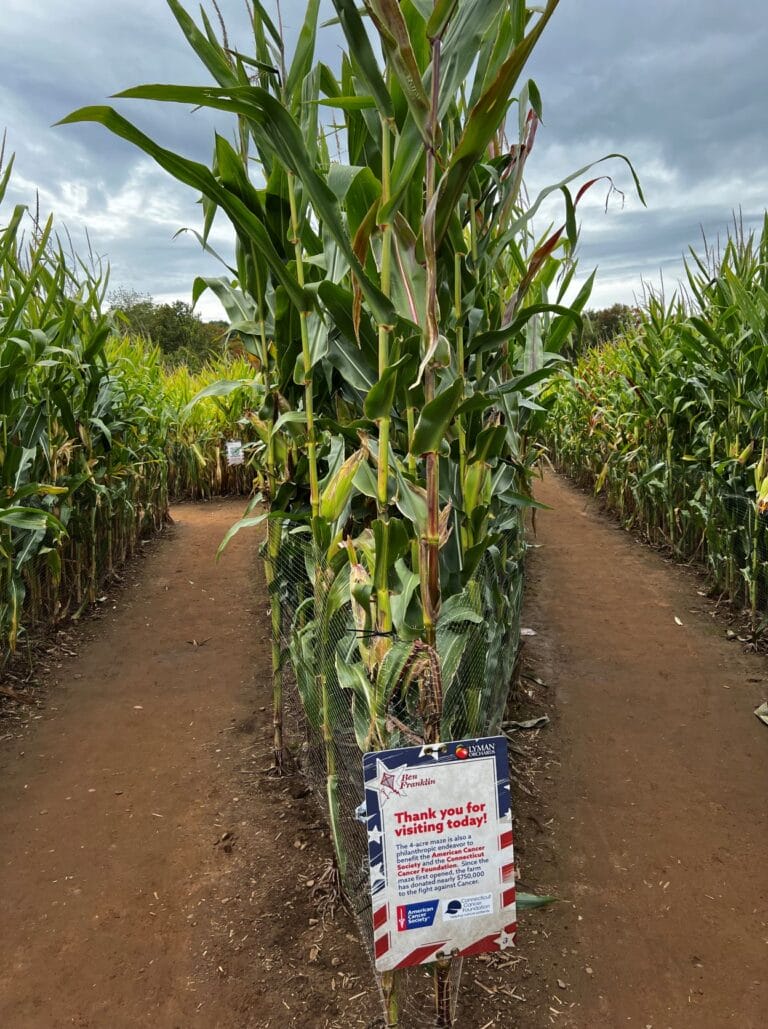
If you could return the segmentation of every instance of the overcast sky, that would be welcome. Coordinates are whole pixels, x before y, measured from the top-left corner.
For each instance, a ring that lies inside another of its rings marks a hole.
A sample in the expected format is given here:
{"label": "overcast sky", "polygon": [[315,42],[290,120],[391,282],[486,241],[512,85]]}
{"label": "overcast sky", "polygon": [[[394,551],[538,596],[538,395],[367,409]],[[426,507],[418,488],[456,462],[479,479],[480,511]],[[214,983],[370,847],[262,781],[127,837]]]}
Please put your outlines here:
{"label": "overcast sky", "polygon": [[[604,166],[627,196],[604,207],[606,189],[597,190],[579,210],[583,228],[579,273],[599,267],[592,307],[634,300],[643,280],[675,288],[687,246],[700,244],[702,227],[711,239],[726,230],[733,211],[741,207],[746,224],[757,224],[768,201],[768,21],[763,0],[730,0],[696,0],[562,0],[529,67],[543,97],[544,119],[527,172],[531,193],[607,152],[620,151],[632,158],[646,192],[647,210],[635,198],[630,177],[618,161]],[[192,192],[176,184],[137,151],[94,124],[52,128],[55,121],[78,106],[103,102],[118,89],[146,82],[203,83],[210,81],[183,37],[164,0],[77,0],[67,5],[51,0],[4,0],[0,42],[0,129],[7,128],[8,149],[17,153],[16,173],[6,203],[33,202],[37,189],[43,211],[51,211],[81,245],[86,227],[95,251],[110,261],[113,286],[149,293],[159,300],[189,297],[196,274],[219,274],[219,268],[190,235],[172,238],[182,226],[200,227],[200,212]],[[214,125],[210,117],[175,106],[144,104],[123,101],[123,111],[167,147],[208,162]],[[235,39],[243,22],[244,0],[219,0]],[[284,0],[282,14],[292,35],[300,24],[304,0]],[[333,30],[320,46],[325,59],[333,62]],[[223,226],[215,240],[228,257],[229,238]],[[215,301],[201,301],[203,316],[216,316]]]}

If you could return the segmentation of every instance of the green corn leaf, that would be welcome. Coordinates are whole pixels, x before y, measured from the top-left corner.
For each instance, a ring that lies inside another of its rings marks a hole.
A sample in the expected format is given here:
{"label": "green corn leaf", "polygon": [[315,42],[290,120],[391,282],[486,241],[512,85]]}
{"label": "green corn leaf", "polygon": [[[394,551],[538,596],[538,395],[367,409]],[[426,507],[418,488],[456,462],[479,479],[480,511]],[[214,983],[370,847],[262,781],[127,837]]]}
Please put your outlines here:
{"label": "green corn leaf", "polygon": [[226,52],[240,61],[249,66],[257,69],[269,75],[275,76],[279,78],[279,70],[269,63],[255,59],[236,50],[228,49]]}
{"label": "green corn leaf", "polygon": [[[495,44],[499,44],[504,54],[510,52],[503,30],[506,4],[493,0],[481,3],[474,3],[463,0],[449,26],[442,43],[440,97],[440,118],[445,117],[473,66],[489,47],[492,53]],[[488,60],[478,64],[476,82],[481,83],[488,69]],[[470,105],[474,106],[475,98],[470,98]]]}
{"label": "green corn leaf", "polygon": [[395,117],[390,94],[383,77],[362,20],[355,5],[355,0],[332,0],[337,13],[359,76],[368,92],[374,99],[382,118],[389,120]]}
{"label": "green corn leaf", "polygon": [[407,190],[417,179],[421,188],[419,168],[425,158],[424,141],[414,118],[409,115],[397,139],[391,176],[392,180],[392,197],[388,204],[383,205],[379,213],[379,219],[382,224],[390,222],[402,203]]}
{"label": "green corn leaf", "polygon": [[180,156],[161,147],[110,107],[98,106],[81,108],[62,119],[58,124],[94,122],[102,125],[118,136],[140,148],[179,181],[200,191],[225,211],[243,235],[251,239],[298,310],[308,310],[313,303],[287,268],[285,258],[276,251],[269,234],[260,220],[240,199],[222,186],[205,166]]}
{"label": "green corn leaf", "polygon": [[275,422],[272,428],[272,436],[287,429],[289,434],[294,438],[303,433],[307,421],[306,412],[298,410],[290,410],[283,413]]}
{"label": "green corn leaf", "polygon": [[354,479],[354,487],[362,494],[376,501],[378,494],[378,487],[376,475],[368,462],[361,464],[357,470]]}
{"label": "green corn leaf", "polygon": [[550,895],[537,895],[516,891],[516,896],[515,900],[516,906],[516,911],[521,912],[531,910],[547,906],[558,901],[557,897]]}
{"label": "green corn leaf", "polygon": [[376,565],[374,580],[378,588],[387,589],[389,572],[405,554],[408,548],[410,540],[405,524],[397,518],[393,518],[388,521],[377,519],[372,523],[375,543]]}
{"label": "green corn leaf", "polygon": [[397,0],[364,0],[367,9],[378,31],[382,46],[392,70],[403,92],[411,114],[424,142],[430,146],[428,122],[429,118],[430,102],[423,84],[421,74],[403,13]]}
{"label": "green corn leaf", "polygon": [[[189,103],[231,112],[247,119],[254,133],[263,144],[273,149],[284,165],[296,175],[313,204],[317,214],[347,260],[360,285],[361,290],[376,320],[384,324],[393,324],[395,313],[390,302],[367,276],[353,251],[335,196],[318,172],[307,150],[301,130],[283,105],[260,87],[240,87],[228,90],[199,87],[148,85],[123,91],[119,97],[158,100],[179,103]],[[84,112],[77,112],[63,121],[100,119],[79,117]]]}
{"label": "green corn leaf", "polygon": [[394,363],[388,366],[369,391],[364,401],[364,412],[366,417],[372,420],[378,420],[391,415],[397,386],[397,379],[400,368],[411,360],[409,356],[404,356]]}
{"label": "green corn leaf", "polygon": [[460,593],[454,594],[443,601],[438,618],[438,629],[445,626],[465,622],[476,624],[482,624],[484,620],[482,614],[476,610],[467,591],[463,589]]}
{"label": "green corn leaf", "polygon": [[[467,636],[466,631],[453,631],[448,628],[449,623],[444,621],[438,628],[436,642],[442,672],[444,697],[450,692],[454,684],[459,667],[467,645]],[[444,703],[444,714],[448,706]]]}
{"label": "green corn leaf", "polygon": [[243,529],[256,527],[264,522],[269,516],[269,512],[264,512],[260,514],[244,517],[235,522],[226,533],[219,546],[216,553],[216,560],[220,559],[224,551],[235,535],[237,535]]}
{"label": "green corn leaf", "polygon": [[412,454],[421,455],[430,452],[439,452],[441,442],[445,436],[461,400],[464,387],[463,378],[457,378],[448,388],[424,406],[415,427],[410,449]]}
{"label": "green corn leaf", "polygon": [[566,219],[565,223],[567,239],[572,249],[575,249],[577,242],[577,236],[578,232],[576,219],[575,206],[570,191],[566,185],[560,188],[565,198]]}
{"label": "green corn leaf", "polygon": [[203,34],[178,0],[167,0],[168,5],[192,48],[216,81],[222,86],[232,86],[238,84],[238,78],[226,55],[224,49],[213,42]]}
{"label": "green corn leaf", "polygon": [[31,531],[51,530],[58,535],[66,535],[66,529],[62,522],[52,514],[37,508],[30,508],[18,506],[0,508],[0,524],[19,529]]}
{"label": "green corn leaf", "polygon": [[406,663],[413,653],[413,644],[397,640],[387,652],[378,671],[376,686],[376,706],[379,713],[384,713],[398,685],[402,682],[404,670]]}
{"label": "green corn leaf", "polygon": [[[15,155],[11,155],[6,164],[0,176],[0,203],[4,199],[14,166],[15,160]],[[15,238],[15,228],[10,228],[9,226],[5,226],[1,235],[2,240],[5,241],[6,237]],[[23,212],[26,208],[23,206],[18,206],[15,210]]]}
{"label": "green corn leaf", "polygon": [[283,41],[279,30],[268,14],[260,0],[250,0],[250,7],[254,11],[255,17],[254,21],[258,43],[257,50],[263,49],[263,44],[266,39],[263,31],[265,28],[272,40],[272,44],[278,52],[282,52],[283,48]]}
{"label": "green corn leaf", "polygon": [[467,466],[464,476],[464,481],[462,485],[462,496],[465,513],[470,516],[475,509],[487,504],[491,482],[490,469],[487,463],[476,461]]}
{"label": "green corn leaf", "polygon": [[372,706],[374,688],[368,677],[364,666],[360,663],[347,662],[340,659],[340,655],[336,652],[335,659],[336,670],[341,688],[351,690],[370,713]]}
{"label": "green corn leaf", "polygon": [[503,453],[507,440],[507,426],[490,426],[484,429],[478,434],[474,449],[469,458],[470,461],[481,461],[486,462],[496,459]]}
{"label": "green corn leaf", "polygon": [[458,416],[466,414],[470,414],[485,410],[489,407],[493,406],[497,399],[490,395],[483,393],[475,393],[473,396],[469,397],[461,403],[457,409],[456,414]]}
{"label": "green corn leaf", "polygon": [[426,28],[426,35],[428,39],[432,40],[443,36],[450,21],[456,10],[458,0],[436,0],[434,7],[427,21]]}
{"label": "green corn leaf", "polygon": [[[447,115],[486,38],[494,34],[501,11],[501,5],[495,2],[463,2],[450,23],[442,44],[440,93],[438,114],[441,121]],[[411,115],[406,121],[398,138],[392,172],[392,200],[380,212],[380,221],[391,221],[418,174],[419,165],[424,159],[423,141],[414,119]],[[431,88],[431,76],[429,70],[424,78],[426,90]]]}
{"label": "green corn leaf", "polygon": [[287,74],[285,89],[290,100],[292,109],[297,110],[301,101],[301,89],[304,79],[310,72],[312,68],[315,47],[320,0],[308,0],[304,21],[300,32],[291,66]]}
{"label": "green corn leaf", "polygon": [[202,400],[209,397],[221,397],[228,396],[237,391],[243,389],[258,393],[264,393],[264,385],[254,379],[239,379],[237,380],[219,380],[212,383],[198,391],[184,408],[182,412],[182,417],[187,417],[195,406]]}
{"label": "green corn leaf", "polygon": [[62,486],[37,482],[27,484],[14,492],[13,497],[14,502],[23,499],[29,496],[39,495],[40,496],[61,496],[70,492],[70,486]]}
{"label": "green corn leaf", "polygon": [[391,608],[394,627],[399,632],[403,628],[408,608],[415,593],[419,586],[419,578],[418,574],[410,570],[404,562],[401,560],[396,563],[395,568],[398,580],[399,588],[391,592]]}
{"label": "green corn leaf", "polygon": [[352,314],[354,303],[353,293],[339,284],[324,280],[318,288],[318,295],[331,315],[336,328],[343,336],[346,342],[353,346],[362,364],[367,366],[369,355],[373,362],[366,374],[366,386],[358,386],[358,388],[370,388],[373,381],[377,351],[377,337],[367,313],[363,310],[356,335]]}
{"label": "green corn leaf", "polygon": [[240,320],[252,320],[255,314],[252,301],[240,290],[232,286],[229,279],[222,277],[205,277],[199,276],[193,281],[192,296],[193,307],[196,304],[202,294],[207,289],[213,292],[222,305],[231,323]]}
{"label": "green corn leaf", "polygon": [[331,98],[321,99],[317,101],[318,105],[336,108],[346,111],[360,111],[376,108],[376,103],[373,97],[368,95],[362,95],[358,96],[340,96]]}
{"label": "green corn leaf", "polygon": [[480,97],[467,118],[461,137],[452,155],[451,160],[439,186],[440,199],[436,224],[436,234],[438,242],[442,240],[455,207],[460,199],[466,182],[478,161],[482,160],[491,139],[506,116],[513,88],[543,30],[557,7],[559,0],[548,0],[534,26],[501,66],[494,80]]}
{"label": "green corn leaf", "polygon": [[534,201],[513,221],[497,241],[492,260],[496,259],[504,248],[509,246],[519,235],[521,231],[534,217],[547,198],[569,183],[580,178],[598,165],[610,160],[616,159],[625,163],[632,177],[640,201],[645,206],[646,202],[638,176],[632,164],[624,154],[613,152],[603,156],[599,159],[581,167],[560,181],[541,190]]}
{"label": "green corn leaf", "polygon": [[345,460],[345,439],[341,436],[331,437],[329,450],[326,457],[328,472],[320,481],[320,488],[323,489],[332,479]]}
{"label": "green corn leaf", "polygon": [[400,511],[412,524],[417,535],[424,535],[427,528],[427,509],[426,492],[424,488],[412,482],[403,475],[396,459],[390,462],[390,468],[394,469],[397,488],[395,499],[395,504]]}
{"label": "green corn leaf", "polygon": [[332,365],[338,369],[345,381],[356,389],[368,392],[373,388],[376,381],[376,368],[357,347],[345,340],[338,338],[330,341],[327,359]]}
{"label": "green corn leaf", "polygon": [[515,379],[504,383],[493,390],[496,396],[514,393],[521,393],[530,387],[548,378],[552,377],[556,370],[552,365],[547,365]]}
{"label": "green corn leaf", "polygon": [[530,305],[518,312],[511,323],[507,327],[475,335],[466,351],[471,354],[494,351],[522,330],[527,322],[536,315],[547,313],[555,313],[572,320],[575,327],[581,328],[581,318],[571,308],[562,305],[541,303]]}
{"label": "green corn leaf", "polygon": [[539,120],[543,121],[543,108],[541,96],[538,88],[533,79],[529,79],[527,84],[528,98],[531,105]]}

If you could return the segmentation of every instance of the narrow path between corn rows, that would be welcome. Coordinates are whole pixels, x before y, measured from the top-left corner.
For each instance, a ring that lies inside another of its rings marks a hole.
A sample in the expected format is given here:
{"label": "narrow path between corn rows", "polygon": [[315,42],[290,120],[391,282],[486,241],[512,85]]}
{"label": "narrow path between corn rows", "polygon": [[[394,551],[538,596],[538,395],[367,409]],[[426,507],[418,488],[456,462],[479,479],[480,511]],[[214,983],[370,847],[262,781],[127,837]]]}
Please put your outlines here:
{"label": "narrow path between corn rows", "polygon": [[[366,960],[342,911],[326,931],[307,888],[330,853],[324,827],[297,777],[275,782],[264,774],[270,734],[268,618],[253,536],[239,535],[218,566],[212,557],[224,531],[240,513],[239,501],[179,507],[169,537],[148,547],[152,556],[128,573],[131,583],[81,635],[78,656],[65,659],[43,720],[0,748],[0,930],[5,958],[0,969],[0,1025],[20,1029],[178,1027],[349,1027],[370,1025],[378,1010]],[[744,655],[709,618],[692,576],[633,543],[577,493],[550,476],[539,496],[555,510],[538,515],[539,549],[532,554],[526,621],[540,633],[529,641],[527,655],[556,701],[544,795],[545,826],[555,823],[538,844],[525,823],[524,879],[565,899],[556,908],[526,916],[520,936],[527,1000],[499,1002],[465,976],[465,1026],[545,1027],[754,1028],[765,1025],[766,892],[768,739],[752,710],[765,695],[766,659]]]}
{"label": "narrow path between corn rows", "polygon": [[42,719],[0,746],[0,1025],[5,1029],[138,1029],[216,1029],[367,1026],[378,1010],[366,960],[343,910],[327,931],[311,899],[311,884],[331,852],[324,828],[298,777],[277,781],[268,776],[271,671],[266,597],[253,532],[237,535],[218,565],[212,559],[225,530],[242,514],[242,500],[176,507],[175,524],[162,540],[147,545],[148,557],[127,570],[128,585],[102,605],[102,616],[75,635],[79,655],[64,658]]}
{"label": "narrow path between corn rows", "polygon": [[752,713],[768,695],[766,658],[745,654],[740,644],[726,641],[724,627],[713,619],[696,576],[643,547],[597,511],[595,503],[551,474],[536,492],[553,510],[537,514],[538,549],[532,553],[526,623],[539,634],[528,642],[526,657],[549,687],[556,714],[550,733],[549,781],[544,788],[545,809],[554,820],[551,841],[521,871],[555,890],[566,902],[526,918],[518,943],[532,942],[533,978],[545,978],[545,1002],[519,1006],[520,1027],[639,1027],[643,1029],[757,1029],[768,1024],[768,804],[768,731]]}

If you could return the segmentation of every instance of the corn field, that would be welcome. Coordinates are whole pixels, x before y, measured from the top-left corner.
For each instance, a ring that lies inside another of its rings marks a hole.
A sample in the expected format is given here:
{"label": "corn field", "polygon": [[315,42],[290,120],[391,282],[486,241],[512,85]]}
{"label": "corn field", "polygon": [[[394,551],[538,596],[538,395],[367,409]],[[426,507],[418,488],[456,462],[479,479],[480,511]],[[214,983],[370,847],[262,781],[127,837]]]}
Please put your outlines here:
{"label": "corn field", "polygon": [[746,235],[738,224],[722,247],[706,247],[701,255],[691,251],[687,264],[687,292],[668,303],[651,294],[639,326],[616,342],[586,354],[570,375],[559,379],[551,390],[554,400],[549,430],[555,462],[578,481],[593,486],[627,526],[640,530],[680,558],[704,561],[716,587],[751,612],[753,631],[758,636],[765,628],[768,597],[768,544],[765,514],[768,503],[768,428],[766,334],[768,323],[768,220],[759,232]]}
{"label": "corn field", "polygon": [[[213,86],[149,85],[127,89],[119,98],[209,109],[233,116],[231,140],[217,133],[210,168],[164,148],[111,106],[87,107],[67,116],[63,123],[96,122],[137,147],[202,197],[204,247],[216,219],[227,219],[236,238],[235,257],[218,278],[198,279],[192,295],[212,290],[227,310],[231,336],[250,365],[250,387],[241,376],[207,384],[196,399],[223,402],[248,387],[250,408],[241,412],[253,435],[253,457],[259,488],[233,533],[267,523],[263,555],[271,599],[276,770],[284,766],[284,683],[294,679],[320,775],[339,875],[349,893],[360,871],[352,859],[350,813],[342,797],[363,751],[493,732],[500,723],[517,653],[525,512],[536,505],[530,493],[545,412],[540,391],[561,363],[560,350],[579,324],[592,279],[574,291],[577,204],[599,176],[570,191],[586,167],[529,201],[522,180],[543,111],[538,88],[523,76],[528,59],[558,6],[556,0],[529,9],[521,0],[402,0],[366,0],[361,10],[352,0],[334,0],[333,32],[343,48],[334,68],[316,59],[320,2],[309,0],[293,54],[287,54],[281,25],[258,0],[250,5],[252,53],[236,51],[203,12],[199,25],[177,0],[167,0],[183,34],[213,79]],[[457,955],[437,961],[433,970],[436,1025],[452,1025],[451,984],[456,982]],[[538,236],[532,219],[548,196],[560,193],[564,199],[563,224]],[[388,1025],[400,1024],[402,994],[394,973],[380,981]],[[490,673],[502,690],[491,705],[485,687]],[[175,386],[186,401],[191,392],[181,380]]]}
{"label": "corn field", "polygon": [[[224,361],[192,378],[185,370],[165,371],[158,350],[141,341],[114,338],[112,321],[104,305],[108,276],[102,268],[92,268],[68,253],[54,233],[52,217],[42,224],[17,206],[0,229],[0,402],[2,498],[0,502],[0,649],[5,660],[28,630],[78,615],[98,599],[104,585],[135,551],[141,538],[159,530],[167,520],[169,498],[206,497],[223,492],[250,492],[254,478],[248,468],[227,469],[222,458],[223,441],[235,433],[255,444],[248,405],[249,390],[233,391],[225,401],[212,397],[186,412],[188,401],[223,374],[250,376],[247,360]],[[6,191],[14,163],[10,159],[0,175],[0,204]]]}

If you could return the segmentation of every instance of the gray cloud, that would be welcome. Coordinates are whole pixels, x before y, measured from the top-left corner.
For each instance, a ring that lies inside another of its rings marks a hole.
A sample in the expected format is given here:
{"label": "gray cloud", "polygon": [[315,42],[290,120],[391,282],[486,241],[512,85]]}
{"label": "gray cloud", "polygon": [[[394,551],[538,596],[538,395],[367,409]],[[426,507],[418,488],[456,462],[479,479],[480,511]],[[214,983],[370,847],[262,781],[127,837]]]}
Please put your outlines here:
{"label": "gray cloud", "polygon": [[628,196],[624,211],[603,214],[596,205],[582,209],[582,264],[600,267],[595,299],[603,303],[632,299],[642,277],[656,281],[662,268],[669,288],[682,272],[682,254],[700,243],[702,226],[710,238],[727,230],[733,211],[742,206],[746,225],[755,226],[762,218],[768,180],[768,112],[764,100],[768,78],[764,56],[768,42],[768,26],[760,0],[732,0],[725,15],[720,0],[699,0],[694,4],[673,0],[648,0],[640,6],[620,0],[581,0],[561,4],[531,64],[530,73],[536,78],[544,98],[544,123],[530,168],[532,179],[538,186],[603,153],[618,150],[632,158],[646,193],[647,211],[632,197],[630,177],[616,163],[609,169]]}
{"label": "gray cloud", "polygon": [[[562,0],[526,74],[536,78],[543,96],[545,118],[529,168],[532,192],[606,152],[620,150],[632,158],[646,190],[648,210],[632,195],[630,174],[616,162],[605,168],[627,195],[623,208],[615,200],[603,211],[604,192],[589,198],[578,208],[582,227],[581,269],[600,267],[595,303],[633,299],[643,277],[654,279],[663,267],[667,284],[675,283],[687,245],[699,243],[701,224],[711,236],[726,229],[732,211],[741,205],[750,226],[762,217],[768,173],[768,108],[765,104],[768,25],[761,0],[731,0],[724,15],[721,0],[646,0],[641,6],[624,0]],[[177,227],[200,224],[194,194],[176,184],[129,146],[95,125],[52,127],[52,123],[77,106],[105,102],[110,93],[144,81],[207,82],[209,77],[185,41],[167,6],[157,0],[127,0],[119,6],[88,0],[65,6],[49,0],[5,0],[0,55],[0,117],[8,129],[9,148],[17,152],[17,171],[9,201],[33,201],[35,190],[80,241],[87,226],[95,249],[112,261],[112,282],[161,296],[188,296],[194,275],[220,273],[191,236],[171,241]],[[208,162],[214,127],[228,132],[227,122],[180,107],[123,102],[122,109],[145,131],[172,149]],[[243,41],[243,0],[220,0],[235,40]],[[286,28],[295,39],[305,4],[297,0],[283,0]],[[334,31],[322,43],[323,59],[336,63]],[[536,221],[540,231],[561,212],[550,204]],[[217,237],[226,252],[228,234],[222,229]]]}

